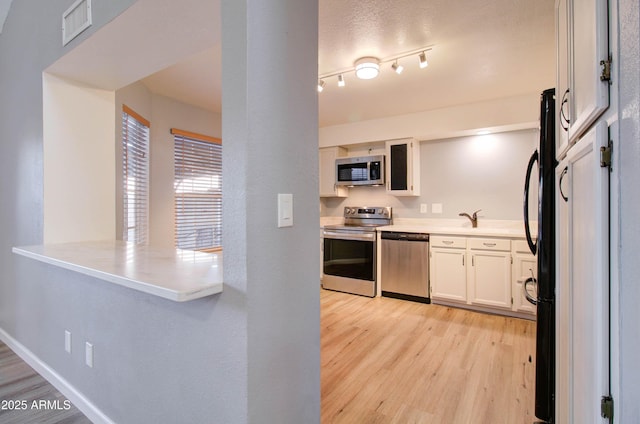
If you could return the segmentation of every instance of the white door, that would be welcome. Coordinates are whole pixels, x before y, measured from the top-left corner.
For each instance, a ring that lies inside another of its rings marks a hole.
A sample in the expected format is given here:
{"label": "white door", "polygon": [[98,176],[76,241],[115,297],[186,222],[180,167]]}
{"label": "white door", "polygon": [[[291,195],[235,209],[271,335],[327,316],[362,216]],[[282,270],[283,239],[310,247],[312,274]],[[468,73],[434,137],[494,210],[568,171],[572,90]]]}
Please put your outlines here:
{"label": "white door", "polygon": [[[527,300],[524,293],[524,281],[529,278],[537,278],[537,260],[535,256],[531,254],[517,253],[514,256],[512,283],[513,310],[519,312],[523,312],[532,314],[536,314],[536,307]],[[534,298],[536,294],[531,287],[530,293]]]}
{"label": "white door", "polygon": [[568,406],[570,397],[569,372],[569,365],[571,361],[570,350],[570,344],[567,337],[570,333],[570,296],[569,227],[569,202],[568,161],[566,157],[556,168],[556,259],[556,288],[555,293],[556,315],[556,393],[555,397],[556,407],[556,423],[570,423]]}
{"label": "white door", "polygon": [[557,45],[556,52],[556,67],[557,71],[556,80],[556,114],[558,118],[556,121],[556,156],[561,157],[565,152],[569,144],[568,136],[570,115],[569,104],[570,97],[569,78],[570,73],[569,64],[570,49],[569,48],[569,13],[567,0],[556,0],[556,41]]}
{"label": "white door", "polygon": [[[571,118],[569,133],[569,142],[574,143],[596,120],[609,107],[609,81],[602,79],[604,65],[600,64],[609,60],[608,39],[608,7],[607,0],[567,0],[569,7],[570,32],[571,36],[569,52],[570,58],[570,102],[569,107]],[[555,93],[561,97],[563,93]]]}
{"label": "white door", "polygon": [[[569,396],[569,422],[582,424],[606,423],[607,419],[601,417],[600,405],[602,396],[609,395],[609,229],[608,221],[609,199],[609,169],[600,166],[600,148],[608,145],[608,133],[606,123],[600,122],[590,130],[568,151],[566,180],[569,218],[568,243],[568,280],[558,281],[560,291],[566,293],[569,312],[568,334],[557,334],[556,341],[568,340],[569,363],[567,369],[557,368],[558,373],[568,372]],[[559,303],[557,313],[559,319],[568,315],[563,309],[565,303]],[[563,329],[563,322],[559,322],[559,329]]]}
{"label": "white door", "polygon": [[436,300],[440,299],[450,301],[462,302],[466,303],[467,299],[466,268],[465,269],[466,251],[461,249],[432,248],[431,253],[430,272],[431,294],[432,298]]}
{"label": "white door", "polygon": [[511,253],[488,251],[473,251],[471,254],[471,265],[468,276],[470,301],[474,304],[502,308],[507,309],[511,309]]}

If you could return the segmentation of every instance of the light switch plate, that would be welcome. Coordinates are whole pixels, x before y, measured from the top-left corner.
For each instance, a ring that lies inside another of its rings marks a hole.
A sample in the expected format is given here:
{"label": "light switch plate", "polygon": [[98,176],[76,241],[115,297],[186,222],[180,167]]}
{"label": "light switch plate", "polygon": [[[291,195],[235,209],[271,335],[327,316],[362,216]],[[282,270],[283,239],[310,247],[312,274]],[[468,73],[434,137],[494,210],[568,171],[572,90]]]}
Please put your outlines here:
{"label": "light switch plate", "polygon": [[443,205],[439,203],[436,203],[432,204],[432,213],[437,214],[442,214],[443,212]]}
{"label": "light switch plate", "polygon": [[293,227],[293,194],[286,194],[278,193],[278,228],[287,227]]}
{"label": "light switch plate", "polygon": [[85,351],[85,362],[88,367],[93,367],[93,346],[90,342],[86,342]]}
{"label": "light switch plate", "polygon": [[69,330],[65,330],[65,350],[67,353],[71,353],[72,346],[71,339],[72,336],[70,331]]}

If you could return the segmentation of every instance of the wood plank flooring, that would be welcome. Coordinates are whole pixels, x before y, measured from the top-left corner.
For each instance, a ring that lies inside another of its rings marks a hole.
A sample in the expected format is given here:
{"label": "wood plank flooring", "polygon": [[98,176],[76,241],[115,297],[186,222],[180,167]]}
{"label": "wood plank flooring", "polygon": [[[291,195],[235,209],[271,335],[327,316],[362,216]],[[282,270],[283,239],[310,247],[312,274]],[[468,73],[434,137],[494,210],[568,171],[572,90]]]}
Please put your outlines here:
{"label": "wood plank flooring", "polygon": [[322,424],[345,423],[514,424],[534,422],[535,346],[535,322],[492,315],[433,305],[428,305],[388,298],[369,298],[325,290],[321,290],[321,418]]}
{"label": "wood plank flooring", "polygon": [[[84,424],[92,422],[74,406],[57,390],[23,361],[4,344],[0,341],[0,424]],[[19,401],[17,406],[14,401]]]}
{"label": "wood plank flooring", "polygon": [[[422,423],[435,424],[530,424],[534,422],[535,322],[497,316],[434,305],[428,305],[388,298],[369,298],[325,290],[321,290],[321,423],[326,424]],[[19,358],[5,344],[0,343],[0,400],[26,400],[30,406],[33,400],[66,400],[62,395]],[[48,423],[91,423],[80,411],[73,407],[68,410],[54,410],[0,411],[0,424]]]}

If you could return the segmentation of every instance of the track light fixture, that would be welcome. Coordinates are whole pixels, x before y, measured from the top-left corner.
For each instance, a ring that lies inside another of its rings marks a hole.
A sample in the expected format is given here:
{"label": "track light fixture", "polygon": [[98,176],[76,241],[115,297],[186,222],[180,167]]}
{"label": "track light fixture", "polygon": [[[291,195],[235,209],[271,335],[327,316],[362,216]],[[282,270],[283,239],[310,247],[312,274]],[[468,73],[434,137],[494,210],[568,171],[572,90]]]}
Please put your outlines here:
{"label": "track light fixture", "polygon": [[424,51],[420,53],[419,58],[419,64],[420,68],[426,68],[428,65],[426,54]]}
{"label": "track light fixture", "polygon": [[398,60],[396,59],[394,63],[392,64],[392,68],[397,74],[401,74],[404,68],[403,66],[398,64]]}
{"label": "track light fixture", "polygon": [[379,59],[375,57],[363,57],[356,60],[353,67],[343,69],[333,72],[322,74],[318,76],[318,92],[322,92],[325,85],[325,79],[333,77],[338,77],[338,87],[345,87],[344,73],[354,72],[357,78],[362,79],[372,79],[377,77],[380,71],[380,65],[386,63],[392,63],[391,67],[397,74],[401,74],[405,68],[398,60],[411,56],[418,56],[420,68],[426,68],[428,64],[426,56],[426,52],[430,51],[434,48],[430,46],[421,48],[395,55]]}

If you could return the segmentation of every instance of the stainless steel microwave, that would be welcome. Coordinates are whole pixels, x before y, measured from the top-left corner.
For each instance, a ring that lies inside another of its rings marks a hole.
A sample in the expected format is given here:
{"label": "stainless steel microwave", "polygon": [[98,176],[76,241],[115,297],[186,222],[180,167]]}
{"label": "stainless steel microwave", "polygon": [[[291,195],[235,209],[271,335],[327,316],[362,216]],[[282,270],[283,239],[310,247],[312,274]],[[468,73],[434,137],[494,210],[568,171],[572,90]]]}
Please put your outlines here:
{"label": "stainless steel microwave", "polygon": [[385,181],[385,176],[384,155],[373,155],[371,156],[348,157],[336,159],[336,184],[342,186],[355,186],[378,185],[384,185]]}

